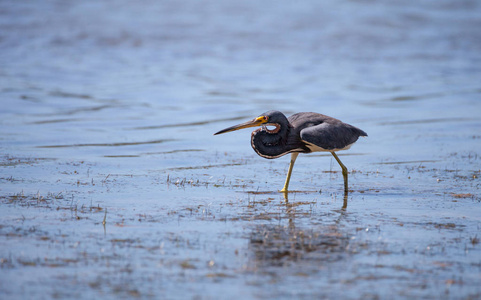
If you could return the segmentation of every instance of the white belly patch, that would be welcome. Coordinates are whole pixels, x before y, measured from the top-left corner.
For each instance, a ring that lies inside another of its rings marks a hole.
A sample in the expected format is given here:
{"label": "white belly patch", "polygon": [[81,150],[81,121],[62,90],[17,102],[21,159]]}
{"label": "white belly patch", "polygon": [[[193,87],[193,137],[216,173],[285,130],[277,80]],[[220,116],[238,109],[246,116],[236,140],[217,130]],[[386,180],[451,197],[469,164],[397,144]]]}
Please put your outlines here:
{"label": "white belly patch", "polygon": [[303,141],[305,142],[307,147],[313,152],[332,152],[344,150],[348,150],[352,145],[353,144],[350,144],[343,148],[339,149],[334,149],[328,150],[311,143],[310,143]]}

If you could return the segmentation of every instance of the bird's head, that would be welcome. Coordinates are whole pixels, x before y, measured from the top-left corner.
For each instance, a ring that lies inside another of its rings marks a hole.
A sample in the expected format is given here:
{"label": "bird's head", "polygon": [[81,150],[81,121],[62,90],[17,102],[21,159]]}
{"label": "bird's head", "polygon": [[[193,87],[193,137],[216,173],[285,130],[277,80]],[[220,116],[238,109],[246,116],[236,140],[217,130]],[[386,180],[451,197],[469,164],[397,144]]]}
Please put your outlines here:
{"label": "bird's head", "polygon": [[[250,121],[229,127],[221,130],[213,135],[216,135],[241,129],[252,127],[262,126],[262,129],[270,133],[277,133],[282,125],[288,124],[286,116],[278,111],[271,110],[262,114],[254,119]],[[266,126],[275,126],[275,130],[269,130]]]}

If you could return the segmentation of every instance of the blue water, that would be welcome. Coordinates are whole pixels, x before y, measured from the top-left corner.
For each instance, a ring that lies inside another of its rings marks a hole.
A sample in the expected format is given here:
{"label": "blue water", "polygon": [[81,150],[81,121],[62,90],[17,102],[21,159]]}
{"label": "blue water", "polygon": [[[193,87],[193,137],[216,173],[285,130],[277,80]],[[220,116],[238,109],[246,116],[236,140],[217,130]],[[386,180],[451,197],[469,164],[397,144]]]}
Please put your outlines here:
{"label": "blue water", "polygon": [[[476,1],[302,1],[120,1],[0,1],[0,206],[0,294],[2,298],[54,297],[107,298],[132,297],[217,299],[222,298],[406,298],[479,298],[480,208],[481,42],[481,5]],[[289,157],[268,161],[257,156],[250,147],[248,130],[213,137],[218,130],[253,118],[272,108],[289,115],[301,111],[313,111],[329,115],[361,128],[370,135],[339,156],[351,172],[349,204],[343,212],[342,179],[336,162],[324,154],[298,157],[290,188],[307,192],[290,195],[288,206],[277,192],[283,185]],[[107,226],[101,225],[107,207]]]}

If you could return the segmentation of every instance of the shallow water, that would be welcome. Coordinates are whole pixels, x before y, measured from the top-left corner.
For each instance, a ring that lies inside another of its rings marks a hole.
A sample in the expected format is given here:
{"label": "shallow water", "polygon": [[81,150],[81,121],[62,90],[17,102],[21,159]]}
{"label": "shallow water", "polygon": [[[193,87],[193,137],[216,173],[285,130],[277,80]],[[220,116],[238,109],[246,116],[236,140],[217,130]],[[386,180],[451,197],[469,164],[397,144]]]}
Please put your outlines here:
{"label": "shallow water", "polygon": [[[116,298],[120,297],[217,299],[222,298],[473,298],[481,298],[480,198],[481,58],[481,6],[475,1],[423,1],[408,4],[401,1],[304,1],[301,5],[285,1],[143,1],[141,6],[127,1],[35,2],[1,1],[0,6],[0,150],[0,298]],[[215,131],[251,119],[272,108],[289,115],[299,111],[314,111],[337,117],[366,131],[370,135],[338,155],[349,169],[350,194],[344,201],[342,176],[335,160],[325,154],[300,155],[294,169],[288,202],[276,191],[283,186],[289,160],[288,156],[274,160],[261,159],[251,150],[249,129],[213,137]]]}

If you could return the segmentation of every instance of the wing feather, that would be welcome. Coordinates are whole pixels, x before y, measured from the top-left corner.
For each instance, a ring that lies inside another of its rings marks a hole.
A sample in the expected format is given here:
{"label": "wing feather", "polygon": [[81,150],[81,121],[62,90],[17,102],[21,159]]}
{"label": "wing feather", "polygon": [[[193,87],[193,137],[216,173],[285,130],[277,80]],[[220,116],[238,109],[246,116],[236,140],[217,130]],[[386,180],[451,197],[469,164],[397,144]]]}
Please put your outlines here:
{"label": "wing feather", "polygon": [[349,146],[356,142],[360,136],[368,136],[365,132],[353,126],[335,119],[315,125],[306,127],[300,131],[300,136],[303,141],[321,148],[328,151],[334,151],[349,148]]}

